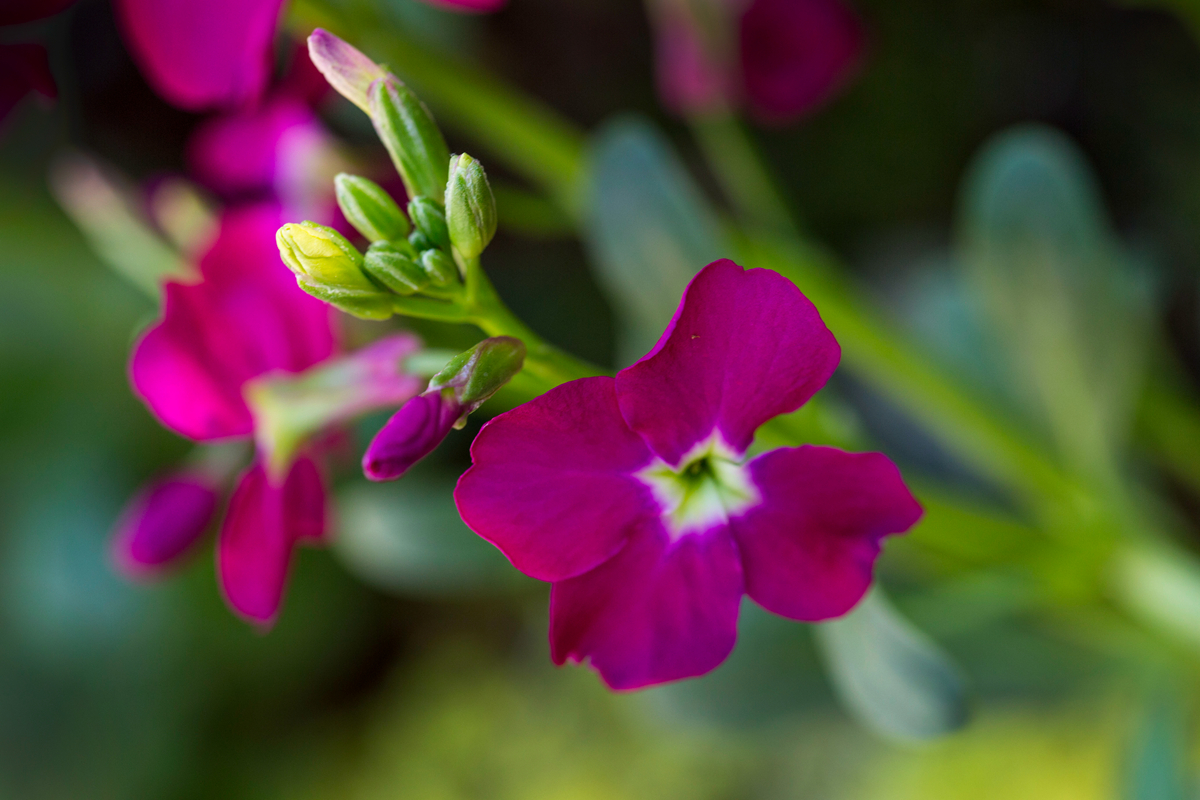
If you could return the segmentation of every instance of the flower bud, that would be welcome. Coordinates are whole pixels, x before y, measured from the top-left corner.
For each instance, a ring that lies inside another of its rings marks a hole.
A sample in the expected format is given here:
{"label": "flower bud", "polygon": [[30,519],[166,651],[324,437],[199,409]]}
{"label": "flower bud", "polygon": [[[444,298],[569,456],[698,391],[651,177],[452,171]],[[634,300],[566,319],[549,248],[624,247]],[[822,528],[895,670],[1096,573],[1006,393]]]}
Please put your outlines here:
{"label": "flower bud", "polygon": [[433,242],[419,230],[414,230],[408,238],[408,242],[413,248],[415,252],[419,253],[436,248],[436,244]]}
{"label": "flower bud", "polygon": [[474,411],[514,377],[523,367],[526,349],[522,341],[513,337],[502,336],[487,339],[452,360],[430,380],[429,391],[451,389],[466,414]]}
{"label": "flower bud", "polygon": [[392,315],[391,296],[375,285],[362,270],[363,257],[343,236],[332,229],[310,222],[285,224],[277,233],[277,242],[283,260],[296,276],[299,286],[309,293],[352,315],[367,319],[386,319]]}
{"label": "flower bud", "polygon": [[510,337],[495,337],[482,342],[451,360],[431,381],[425,393],[407,402],[384,426],[372,441],[363,458],[364,473],[371,481],[394,480],[435,449],[453,428],[462,428],[468,416],[521,370],[526,349],[520,340]]}
{"label": "flower bud", "polygon": [[371,242],[388,241],[403,241],[410,231],[409,223],[392,197],[379,185],[363,177],[340,173],[334,178],[337,201],[342,213],[358,232]]}
{"label": "flower bud", "polygon": [[410,197],[426,196],[442,204],[446,185],[449,151],[441,132],[428,110],[412,91],[393,75],[388,74],[371,84],[368,94],[370,114],[376,131],[386,148],[403,180]]}
{"label": "flower bud", "polygon": [[448,287],[455,283],[459,277],[458,269],[451,257],[443,251],[435,249],[430,249],[422,253],[420,259],[420,266],[433,284],[438,287]]}
{"label": "flower bud", "polygon": [[112,547],[113,557],[121,571],[132,578],[153,574],[173,564],[197,542],[212,521],[216,511],[218,500],[217,488],[211,480],[198,474],[178,474],[157,481],[138,494],[126,508],[118,524]]}
{"label": "flower bud", "polygon": [[385,71],[362,53],[338,37],[318,27],[308,38],[308,47],[311,60],[333,88],[367,113],[371,113],[368,95],[370,84],[386,75]]}
{"label": "flower bud", "polygon": [[364,455],[362,463],[365,476],[372,481],[396,480],[416,463],[434,450],[448,434],[462,415],[462,411],[450,392],[448,397],[436,390],[411,399],[392,416],[372,441]]}
{"label": "flower bud", "polygon": [[497,213],[494,196],[482,165],[466,153],[451,158],[445,196],[446,218],[450,240],[454,249],[462,258],[469,259],[477,258],[491,241],[497,229]]}
{"label": "flower bud", "polygon": [[425,239],[438,248],[449,249],[450,245],[450,238],[445,215],[441,206],[430,198],[418,196],[412,199],[408,205],[408,212],[417,230],[424,235]]}
{"label": "flower bud", "polygon": [[414,260],[411,248],[404,242],[404,250],[390,242],[377,242],[370,247],[365,255],[363,269],[371,277],[392,291],[400,295],[409,295],[419,292],[429,285],[431,279],[422,267]]}

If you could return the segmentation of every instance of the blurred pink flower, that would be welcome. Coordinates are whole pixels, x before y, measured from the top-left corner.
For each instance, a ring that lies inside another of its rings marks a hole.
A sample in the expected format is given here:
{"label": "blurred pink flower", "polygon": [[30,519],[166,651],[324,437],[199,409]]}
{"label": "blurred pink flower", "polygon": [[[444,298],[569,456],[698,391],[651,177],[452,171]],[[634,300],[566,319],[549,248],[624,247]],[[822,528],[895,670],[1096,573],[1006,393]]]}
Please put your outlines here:
{"label": "blurred pink flower", "polygon": [[273,61],[272,48],[284,0],[113,0],[126,44],[150,85],[168,102],[188,110],[243,107],[258,101],[267,85]]}
{"label": "blurred pink flower", "polygon": [[[279,260],[274,234],[284,217],[278,204],[260,204],[224,212],[216,241],[201,259],[199,283],[167,283],[162,318],[139,339],[130,360],[130,377],[135,391],[165,426],[197,442],[254,438],[269,444],[245,395],[250,381],[280,374],[298,374],[318,367],[336,368],[346,381],[355,381],[353,389],[331,406],[330,423],[368,408],[398,405],[422,389],[422,381],[401,371],[401,359],[419,347],[419,340],[408,334],[395,335],[333,362],[336,343],[332,308],[302,292]],[[296,544],[321,544],[326,534],[326,494],[319,467],[310,453],[288,459],[286,474],[272,475],[265,465],[271,454],[267,446],[237,481],[217,542],[218,579],[229,605],[245,619],[263,626],[272,624],[281,604],[290,557]],[[135,500],[121,522],[114,545],[117,565],[134,575],[156,572],[187,551],[209,525],[215,506],[215,482],[203,478],[176,476],[156,484]]]}
{"label": "blurred pink flower", "polygon": [[[705,25],[698,19],[692,6],[675,0],[660,0],[657,17],[657,65],[659,90],[665,104],[680,113],[701,115],[718,112],[729,106],[744,104],[760,121],[778,123],[791,122],[825,102],[849,80],[861,59],[865,38],[860,19],[840,0],[710,0]],[[725,30],[722,19],[737,29]]]}

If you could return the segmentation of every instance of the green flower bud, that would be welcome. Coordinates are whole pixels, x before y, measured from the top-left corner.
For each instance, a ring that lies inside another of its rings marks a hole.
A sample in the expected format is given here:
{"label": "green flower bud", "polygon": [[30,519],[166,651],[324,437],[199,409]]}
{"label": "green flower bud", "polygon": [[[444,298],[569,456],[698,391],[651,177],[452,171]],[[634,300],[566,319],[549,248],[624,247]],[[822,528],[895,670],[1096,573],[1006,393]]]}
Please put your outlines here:
{"label": "green flower bud", "polygon": [[408,237],[408,244],[418,253],[437,248],[436,244],[429,239],[426,235],[418,230],[414,230]]}
{"label": "green flower bud", "polygon": [[277,234],[277,243],[284,262],[298,277],[314,283],[353,289],[366,290],[374,287],[361,270],[362,256],[341,234],[329,227],[307,221],[299,224],[288,223],[281,227]]}
{"label": "green flower bud", "polygon": [[415,261],[410,247],[405,242],[403,249],[390,242],[377,242],[370,247],[365,255],[363,269],[371,277],[395,293],[402,295],[410,295],[421,291],[429,285],[430,278],[422,267]]}
{"label": "green flower bud", "polygon": [[306,221],[300,224],[286,224],[277,231],[277,242],[283,261],[294,273],[301,288],[352,315],[368,319],[386,319],[392,315],[390,296],[374,284],[362,270],[363,257],[342,235],[330,228]]}
{"label": "green flower bud", "polygon": [[420,259],[420,265],[434,285],[440,287],[447,287],[455,283],[459,277],[458,269],[452,258],[443,251],[436,249],[432,249],[422,252]]}
{"label": "green flower bud", "polygon": [[482,165],[466,153],[451,158],[445,196],[446,220],[453,249],[464,259],[477,258],[491,241],[497,229],[497,214],[494,196]]}
{"label": "green flower bud", "polygon": [[440,204],[427,197],[419,196],[413,198],[408,205],[408,213],[417,229],[436,247],[443,249],[450,249],[450,238],[445,215]]}
{"label": "green flower bud", "polygon": [[442,204],[446,185],[449,151],[441,132],[428,110],[412,91],[391,73],[371,84],[368,94],[370,114],[377,133],[384,144],[403,180],[410,197],[427,196]]}
{"label": "green flower bud", "polygon": [[340,173],[334,178],[337,201],[342,213],[358,232],[371,242],[386,241],[403,241],[410,231],[410,225],[393,198],[379,185],[363,177]]}
{"label": "green flower bud", "polygon": [[346,313],[362,319],[373,320],[384,320],[390,318],[394,313],[391,299],[391,295],[373,286],[370,290],[347,289],[339,287],[314,283],[298,277],[297,284],[307,293],[324,301]]}
{"label": "green flower bud", "polygon": [[517,338],[501,336],[487,339],[451,360],[442,370],[431,379],[428,391],[449,390],[453,392],[456,400],[464,409],[463,419],[493,395],[521,370],[526,352],[525,345]]}

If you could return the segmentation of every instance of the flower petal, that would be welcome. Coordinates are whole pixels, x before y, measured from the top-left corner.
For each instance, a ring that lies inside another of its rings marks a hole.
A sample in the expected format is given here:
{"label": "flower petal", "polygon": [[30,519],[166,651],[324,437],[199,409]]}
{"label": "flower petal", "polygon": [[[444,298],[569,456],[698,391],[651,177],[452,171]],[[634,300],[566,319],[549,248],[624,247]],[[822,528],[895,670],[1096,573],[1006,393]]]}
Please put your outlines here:
{"label": "flower petal", "polygon": [[281,220],[277,206],[262,205],[225,213],[217,239],[201,261],[202,282],[193,285],[168,283],[163,318],[137,343],[129,365],[132,386],[164,425],[191,439],[207,440],[249,435],[254,430],[251,415],[242,396],[242,385],[252,378],[274,370],[297,372],[329,357],[335,348],[330,308],[299,290],[289,272],[280,263],[273,235]]}
{"label": "flower petal", "polygon": [[554,584],[551,597],[550,634],[552,657],[556,664],[587,659],[612,689],[628,690],[704,674],[719,665],[734,648],[743,580],[738,551],[726,527],[687,536],[671,544],[660,524],[645,524],[621,552],[589,573]]}
{"label": "flower petal", "polygon": [[774,450],[755,459],[748,466],[764,501],[730,523],[742,555],[747,594],[766,610],[793,619],[813,622],[839,616],[850,610],[864,595],[872,580],[872,570],[883,536],[904,532],[919,520],[923,511],[906,487],[896,466],[880,453],[853,454],[826,447],[806,446]]}
{"label": "flower petal", "polygon": [[210,482],[198,476],[176,475],[155,482],[143,490],[130,502],[117,525],[117,532],[113,542],[113,553],[117,566],[129,577],[142,577],[170,564],[188,551],[206,530],[214,515],[218,499],[217,492]]}
{"label": "flower petal", "polygon": [[284,0],[117,0],[115,8],[127,45],[150,85],[169,102],[190,111],[250,105],[260,97],[270,77],[272,46]]}
{"label": "flower petal", "polygon": [[322,130],[313,112],[301,101],[288,97],[280,97],[259,108],[215,117],[204,122],[188,143],[187,159],[193,175],[214,190],[229,195],[274,191],[281,167],[285,167],[283,142],[289,135],[320,136]]}
{"label": "flower petal", "polygon": [[750,446],[756,429],[767,420],[800,407],[827,382],[840,360],[840,348],[810,301],[789,281],[771,270],[755,269],[747,271],[727,259],[706,266],[688,285],[674,318],[653,350],[637,363],[619,373],[615,381],[621,412],[627,422],[666,463],[678,465],[683,455],[718,428],[728,445],[741,454]]}
{"label": "flower petal", "polygon": [[861,58],[865,38],[860,20],[841,0],[754,0],[742,17],[740,28],[740,49],[744,87],[749,107],[760,120],[781,123],[790,121],[819,105],[837,91],[853,73]]}
{"label": "flower petal", "polygon": [[520,571],[537,579],[553,581],[573,577],[597,566],[620,549],[635,526],[659,513],[648,488],[630,474],[650,463],[651,455],[640,438],[626,427],[617,407],[613,378],[599,377],[572,381],[492,420],[480,431],[471,448],[473,466],[460,478],[454,494],[462,519],[479,535],[496,545]]}
{"label": "flower petal", "polygon": [[294,544],[299,539],[313,540],[323,535],[324,507],[324,491],[314,465],[308,459],[300,459],[281,486],[271,482],[262,464],[257,462],[242,476],[234,492],[218,539],[217,554],[218,578],[227,601],[234,611],[249,621],[262,626],[272,625],[281,604]]}
{"label": "flower petal", "polygon": [[313,459],[300,456],[292,466],[284,486],[284,505],[287,515],[286,523],[290,537],[294,542],[320,544],[325,542],[329,529],[327,517],[327,494],[321,471]]}

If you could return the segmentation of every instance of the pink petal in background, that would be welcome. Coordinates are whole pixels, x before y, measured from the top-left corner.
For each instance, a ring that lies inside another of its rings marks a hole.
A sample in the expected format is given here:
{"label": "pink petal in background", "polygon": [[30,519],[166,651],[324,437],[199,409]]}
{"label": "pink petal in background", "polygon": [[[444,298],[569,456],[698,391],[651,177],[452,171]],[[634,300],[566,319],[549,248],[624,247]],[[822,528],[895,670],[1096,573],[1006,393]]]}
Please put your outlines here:
{"label": "pink petal in background", "polygon": [[127,46],[151,87],[169,102],[181,108],[193,111],[244,106],[256,102],[266,88],[272,69],[272,47],[284,0],[114,0],[115,10]]}

